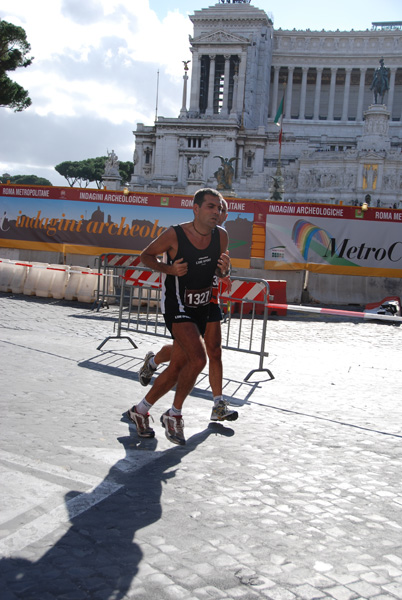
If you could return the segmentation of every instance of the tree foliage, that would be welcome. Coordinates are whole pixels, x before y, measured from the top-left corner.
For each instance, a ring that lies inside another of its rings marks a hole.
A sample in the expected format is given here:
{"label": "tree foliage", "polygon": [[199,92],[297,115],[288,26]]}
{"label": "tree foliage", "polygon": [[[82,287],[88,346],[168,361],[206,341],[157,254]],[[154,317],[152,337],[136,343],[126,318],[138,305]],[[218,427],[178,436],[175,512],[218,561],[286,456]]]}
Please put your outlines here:
{"label": "tree foliage", "polygon": [[21,66],[25,68],[31,64],[34,59],[27,56],[31,49],[31,47],[27,40],[26,33],[23,28],[3,20],[0,20],[0,106],[13,108],[17,113],[29,107],[32,103],[27,91],[17,83],[13,81],[8,77],[7,72],[14,71]]}
{"label": "tree foliage", "polygon": [[[97,188],[101,189],[103,185],[102,179],[104,174],[107,156],[92,158],[79,161],[65,161],[55,166],[55,170],[66,179],[70,187],[78,186],[76,187],[87,188],[90,183],[94,182]],[[130,161],[123,162],[119,161],[119,172],[122,179],[122,184],[125,185],[129,182],[134,169],[134,164]]]}
{"label": "tree foliage", "polygon": [[122,178],[122,185],[126,185],[130,182],[131,178],[132,173],[133,175],[134,169],[134,163],[131,161],[123,161],[125,162],[120,162],[119,167],[119,171]]}
{"label": "tree foliage", "polygon": [[0,183],[5,184],[9,182],[12,184],[28,185],[47,186],[52,186],[51,182],[45,178],[34,175],[18,175],[12,176],[5,172],[0,178]]}

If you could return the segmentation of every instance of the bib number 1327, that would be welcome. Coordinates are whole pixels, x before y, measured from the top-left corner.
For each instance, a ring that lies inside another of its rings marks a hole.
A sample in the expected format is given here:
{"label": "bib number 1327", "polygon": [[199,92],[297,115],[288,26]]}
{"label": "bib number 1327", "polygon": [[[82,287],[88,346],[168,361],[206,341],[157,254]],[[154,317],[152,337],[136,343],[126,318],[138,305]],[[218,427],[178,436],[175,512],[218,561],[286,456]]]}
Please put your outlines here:
{"label": "bib number 1327", "polygon": [[195,308],[209,304],[211,297],[212,287],[196,290],[191,290],[185,289],[184,301],[185,305],[189,307]]}

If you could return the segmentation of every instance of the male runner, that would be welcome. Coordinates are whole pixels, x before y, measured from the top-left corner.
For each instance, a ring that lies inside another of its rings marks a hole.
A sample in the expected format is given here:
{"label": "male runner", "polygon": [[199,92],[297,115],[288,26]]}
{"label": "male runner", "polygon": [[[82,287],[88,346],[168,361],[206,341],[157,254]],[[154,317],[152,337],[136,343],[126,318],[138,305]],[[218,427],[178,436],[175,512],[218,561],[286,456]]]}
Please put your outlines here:
{"label": "male runner", "polygon": [[[208,317],[204,339],[209,362],[209,380],[212,391],[214,404],[210,419],[213,421],[221,421],[226,420],[233,421],[238,418],[238,412],[233,410],[229,409],[227,401],[223,399],[222,390],[223,369],[222,364],[221,329],[222,312],[220,308],[218,294],[219,278],[215,275]],[[150,350],[145,357],[144,362],[139,372],[139,381],[143,386],[147,386],[150,382],[153,375],[161,364],[169,362],[172,350],[172,345],[170,344],[162,347],[156,354]],[[226,200],[222,199],[223,207],[217,224],[223,227],[228,215],[228,206]]]}
{"label": "male runner", "polygon": [[[213,276],[224,277],[228,274],[230,262],[227,252],[228,244],[227,232],[217,224],[223,206],[221,193],[208,187],[195,192],[193,207],[194,217],[193,221],[168,228],[141,253],[141,260],[144,265],[162,274],[161,309],[167,326],[174,340],[170,363],[157,379],[143,400],[127,411],[127,416],[136,426],[138,435],[142,437],[154,437],[155,433],[149,425],[149,409],[164,395],[176,385],[176,389],[172,408],[161,416],[161,422],[167,438],[174,444],[185,445],[183,428],[182,407],[185,399],[192,389],[199,374],[206,365],[206,352],[203,337],[206,327],[212,290]],[[167,257],[165,263],[157,257],[163,254]]]}

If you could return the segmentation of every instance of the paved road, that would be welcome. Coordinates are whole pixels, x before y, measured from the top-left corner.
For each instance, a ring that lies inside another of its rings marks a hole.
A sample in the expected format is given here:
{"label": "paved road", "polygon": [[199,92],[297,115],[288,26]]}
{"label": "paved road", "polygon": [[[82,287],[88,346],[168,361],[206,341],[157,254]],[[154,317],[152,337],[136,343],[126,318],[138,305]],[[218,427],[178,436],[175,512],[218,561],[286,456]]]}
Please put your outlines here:
{"label": "paved road", "polygon": [[156,440],[140,440],[121,414],[144,394],[136,374],[146,352],[160,344],[158,339],[143,334],[132,336],[139,349],[135,349],[125,340],[109,340],[100,352],[96,347],[113,332],[116,309],[93,312],[87,305],[1,293],[0,367],[2,384],[0,454],[0,580],[1,600],[92,600],[142,599],[173,600],[236,599],[307,600],[330,598],[338,600],[402,598],[402,497],[401,474],[402,423],[402,327],[353,319],[295,314],[269,320],[266,363],[276,379],[257,373],[247,383],[242,380],[258,363],[258,357],[230,351],[224,353],[225,390],[230,402],[239,406],[240,420],[226,424],[208,424],[211,407],[206,373],[201,377],[185,406],[185,430],[188,441],[184,448],[175,447],[166,440],[158,416],[171,405],[172,392],[154,407]]}

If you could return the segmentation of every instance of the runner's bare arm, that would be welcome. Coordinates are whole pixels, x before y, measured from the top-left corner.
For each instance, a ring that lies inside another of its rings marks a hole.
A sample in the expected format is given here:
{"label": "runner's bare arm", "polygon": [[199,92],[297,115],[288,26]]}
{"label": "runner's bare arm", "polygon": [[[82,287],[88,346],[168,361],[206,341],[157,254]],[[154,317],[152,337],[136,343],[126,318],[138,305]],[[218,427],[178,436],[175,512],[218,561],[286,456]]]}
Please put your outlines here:
{"label": "runner's bare arm", "polygon": [[220,245],[221,253],[218,263],[217,268],[215,273],[218,277],[223,278],[227,276],[230,272],[231,268],[230,259],[228,249],[228,235],[226,231],[222,227],[218,227],[220,235]]}
{"label": "runner's bare arm", "polygon": [[188,269],[188,264],[181,259],[179,259],[171,265],[166,264],[158,257],[162,255],[166,252],[172,257],[176,255],[178,246],[177,237],[173,227],[170,227],[147,246],[141,254],[141,262],[147,267],[155,271],[170,275],[181,276],[186,274]]}

